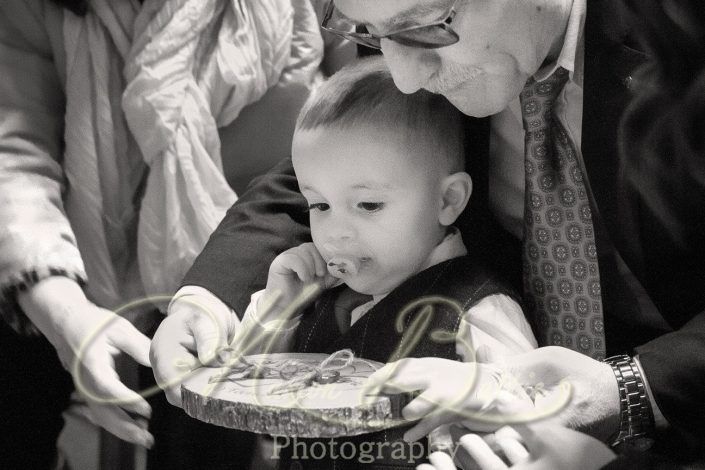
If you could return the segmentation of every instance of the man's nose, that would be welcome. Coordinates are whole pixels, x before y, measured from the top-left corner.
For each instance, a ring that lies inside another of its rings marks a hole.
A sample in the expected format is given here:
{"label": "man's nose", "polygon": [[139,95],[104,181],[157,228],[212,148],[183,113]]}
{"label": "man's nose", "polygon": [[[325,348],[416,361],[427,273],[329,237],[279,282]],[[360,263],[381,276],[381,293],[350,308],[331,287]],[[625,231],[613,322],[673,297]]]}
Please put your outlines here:
{"label": "man's nose", "polygon": [[381,43],[382,51],[395,83],[398,89],[404,93],[413,93],[424,87],[432,76],[440,66],[440,58],[435,51],[426,49],[405,46],[388,39],[383,39]]}

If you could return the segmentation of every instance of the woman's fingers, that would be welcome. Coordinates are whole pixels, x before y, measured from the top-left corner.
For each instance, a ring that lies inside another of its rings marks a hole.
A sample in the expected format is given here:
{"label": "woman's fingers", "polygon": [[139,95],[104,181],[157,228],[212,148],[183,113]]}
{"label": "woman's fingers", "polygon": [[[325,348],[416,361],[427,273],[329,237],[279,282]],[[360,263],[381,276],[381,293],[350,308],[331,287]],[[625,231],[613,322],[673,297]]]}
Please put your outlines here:
{"label": "woman's fingers", "polygon": [[140,364],[146,367],[151,367],[149,359],[150,340],[143,334],[131,323],[127,320],[116,315],[115,320],[105,327],[109,329],[106,332],[111,343],[121,351],[127,354]]}
{"label": "woman's fingers", "polygon": [[118,375],[110,361],[97,361],[90,359],[80,369],[80,375],[74,377],[77,389],[88,401],[100,405],[115,405],[147,418],[151,417],[151,407],[141,395],[129,388],[121,382]]}
{"label": "woman's fingers", "polygon": [[130,417],[125,411],[114,405],[88,404],[92,418],[96,424],[104,428],[109,432],[122,440],[148,448],[151,448],[154,443],[154,438],[145,427],[147,423],[141,423]]}

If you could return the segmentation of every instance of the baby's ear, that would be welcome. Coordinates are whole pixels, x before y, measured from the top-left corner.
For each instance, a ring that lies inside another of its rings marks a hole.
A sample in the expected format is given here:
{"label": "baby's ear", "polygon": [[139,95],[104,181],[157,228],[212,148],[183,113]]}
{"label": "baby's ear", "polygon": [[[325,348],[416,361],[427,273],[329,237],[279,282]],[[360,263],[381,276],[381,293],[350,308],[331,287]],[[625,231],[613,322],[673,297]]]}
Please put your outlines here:
{"label": "baby's ear", "polygon": [[472,192],[472,181],[470,175],[465,172],[456,172],[444,178],[441,184],[442,196],[442,204],[439,216],[439,222],[444,226],[448,226],[454,223],[466,207]]}

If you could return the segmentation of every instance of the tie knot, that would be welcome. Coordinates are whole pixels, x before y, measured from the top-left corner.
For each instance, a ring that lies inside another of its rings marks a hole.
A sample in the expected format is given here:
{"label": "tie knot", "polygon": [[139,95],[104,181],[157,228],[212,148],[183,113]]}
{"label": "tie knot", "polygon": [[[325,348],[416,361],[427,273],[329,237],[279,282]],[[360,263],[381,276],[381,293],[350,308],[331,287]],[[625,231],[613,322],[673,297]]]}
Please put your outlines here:
{"label": "tie knot", "polygon": [[568,71],[559,66],[552,75],[545,79],[537,82],[534,78],[530,78],[525,85],[520,95],[520,99],[522,111],[522,118],[525,130],[530,128],[533,121],[536,128],[537,120],[548,120],[553,104],[568,80],[569,76]]}

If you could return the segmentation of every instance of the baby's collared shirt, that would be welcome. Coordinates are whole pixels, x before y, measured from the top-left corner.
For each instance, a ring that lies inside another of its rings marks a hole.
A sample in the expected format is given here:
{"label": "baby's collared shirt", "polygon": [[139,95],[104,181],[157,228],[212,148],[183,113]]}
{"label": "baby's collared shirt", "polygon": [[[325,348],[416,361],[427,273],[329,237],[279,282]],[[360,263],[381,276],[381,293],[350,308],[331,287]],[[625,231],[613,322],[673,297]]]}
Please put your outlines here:
{"label": "baby's collared shirt", "polygon": [[[500,361],[509,356],[537,348],[536,341],[519,305],[508,296],[501,294],[494,294],[483,299],[464,313],[456,340],[456,351],[464,361]],[[269,343],[267,352],[283,352],[289,350],[293,342],[294,334],[299,323],[300,316],[287,321],[275,320],[264,322],[259,321],[257,311],[264,294],[263,290],[254,293],[244,315],[240,328],[245,329],[254,328],[260,330],[258,334],[276,334],[277,340]],[[425,269],[454,258],[466,255],[467,251],[458,228],[451,227],[441,243],[435,247],[429,256]],[[389,293],[374,295],[371,300],[356,307],[351,312],[350,326],[360,319]],[[260,350],[252,353],[265,352]]]}

